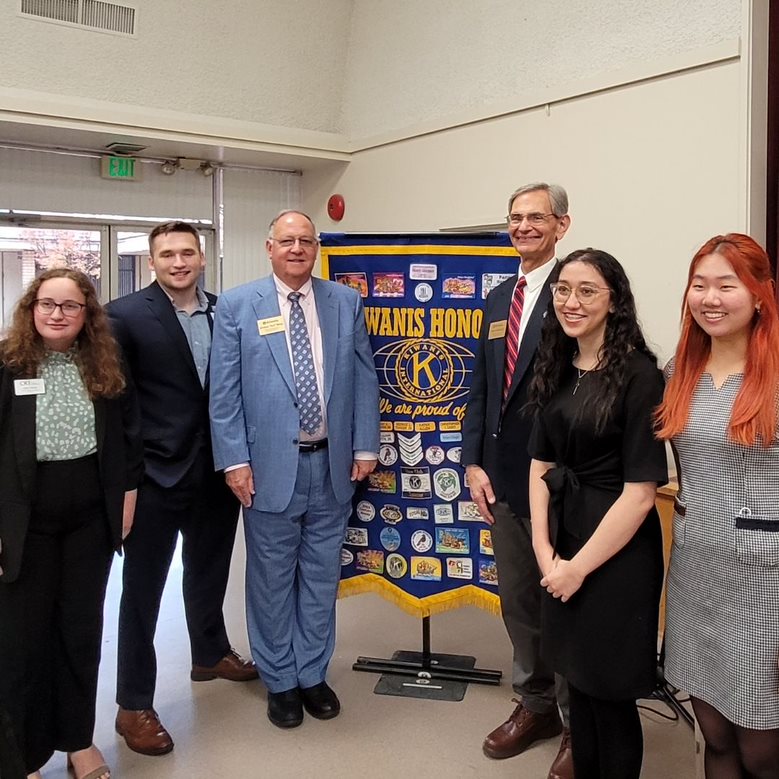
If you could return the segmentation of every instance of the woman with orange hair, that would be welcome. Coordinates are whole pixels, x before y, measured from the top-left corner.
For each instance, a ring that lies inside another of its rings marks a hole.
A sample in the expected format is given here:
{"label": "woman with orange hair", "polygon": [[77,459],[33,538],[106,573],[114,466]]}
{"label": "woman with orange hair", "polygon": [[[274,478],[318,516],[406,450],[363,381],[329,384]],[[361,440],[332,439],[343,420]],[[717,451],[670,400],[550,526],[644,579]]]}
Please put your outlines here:
{"label": "woman with orange hair", "polygon": [[779,440],[777,436],[777,403],[779,399],[779,320],[770,263],[763,249],[745,234],[729,234],[706,241],[692,260],[683,306],[682,335],[674,358],[665,369],[668,381],[663,403],[658,410],[659,436],[672,442],[680,468],[680,487],[675,507],[673,547],[667,585],[666,676],[672,684],[690,693],[695,713],[706,741],[705,762],[707,779],[772,778],[779,776],[779,524]]}

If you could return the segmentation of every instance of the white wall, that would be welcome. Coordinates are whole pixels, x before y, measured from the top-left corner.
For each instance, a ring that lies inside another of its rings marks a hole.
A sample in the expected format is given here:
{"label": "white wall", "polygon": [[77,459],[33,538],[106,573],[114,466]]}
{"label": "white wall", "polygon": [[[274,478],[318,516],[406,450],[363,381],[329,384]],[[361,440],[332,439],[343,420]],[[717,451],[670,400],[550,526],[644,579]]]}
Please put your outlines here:
{"label": "white wall", "polygon": [[440,127],[523,107],[542,89],[552,89],[652,60],[682,55],[739,38],[742,0],[597,0],[475,0],[469,3],[446,0],[231,0],[126,0],[138,8],[136,38],[128,38],[22,18],[16,13],[20,0],[0,2],[0,110],[35,115],[120,123],[124,126],[220,134],[211,118],[221,119],[223,136],[281,142],[273,129],[286,128],[296,141],[310,132],[310,144],[336,149],[349,139],[359,148],[368,139],[428,122]]}
{"label": "white wall", "polygon": [[[163,176],[155,164],[143,165],[143,178],[136,182],[106,180],[99,178],[99,160],[80,156],[0,148],[0,209],[5,209],[148,218],[180,218],[214,220],[215,214],[213,179],[195,171],[179,170],[174,176]],[[268,223],[281,209],[298,206],[300,177],[289,173],[229,169],[224,172],[224,182],[221,194],[224,220],[224,261],[220,280],[217,266],[218,258],[208,253],[207,262],[212,265],[217,288],[225,289],[266,274],[269,270],[264,245]],[[114,222],[109,218],[102,220],[95,219],[94,224]]]}
{"label": "white wall", "polygon": [[[306,133],[328,142],[352,136],[353,161],[305,172],[299,186],[303,207],[316,218],[320,229],[411,231],[493,223],[505,215],[505,198],[518,184],[536,179],[557,180],[570,190],[573,225],[561,251],[596,244],[623,259],[633,279],[648,334],[666,356],[673,350],[684,267],[695,248],[713,233],[758,226],[762,185],[760,121],[761,65],[753,74],[753,37],[767,8],[767,0],[658,0],[648,3],[637,0],[547,0],[483,0],[467,4],[432,0],[291,0],[287,2],[228,0],[218,5],[202,0],[139,0],[139,35],[135,41],[18,19],[13,1],[0,5],[0,109],[59,116],[134,118],[171,136],[197,124],[240,141],[254,139],[275,125],[275,136],[298,144]],[[233,227],[225,247],[225,287],[252,277],[255,263],[265,272],[260,246],[267,215],[255,209],[256,189],[234,178]],[[346,197],[346,219],[336,226],[324,214],[327,197],[338,190]],[[26,185],[30,170],[10,182],[0,166],[0,193]],[[100,180],[91,176],[75,186],[101,189]],[[295,203],[296,190],[281,196],[280,206]]]}
{"label": "white wall", "polygon": [[[603,247],[623,262],[632,279],[646,333],[665,358],[671,354],[676,342],[679,306],[687,264],[697,247],[714,234],[743,228],[741,122],[738,110],[741,70],[737,58],[726,62],[583,96],[512,115],[382,146],[356,154],[346,172],[303,175],[302,206],[313,214],[320,230],[408,232],[493,223],[505,218],[507,196],[521,184],[541,179],[562,184],[569,191],[572,226],[561,247],[561,254],[587,246]],[[337,191],[346,198],[346,218],[336,226],[323,209],[328,195]]]}
{"label": "white wall", "polygon": [[351,139],[358,139],[427,122],[442,122],[458,114],[485,115],[494,112],[491,107],[512,102],[515,109],[540,89],[552,89],[620,69],[717,45],[739,36],[741,20],[741,0],[558,0],[478,0],[469,3],[446,0],[355,0],[349,42],[348,78],[344,98],[344,124]]}
{"label": "white wall", "polygon": [[161,175],[159,165],[141,165],[141,181],[122,181],[101,179],[99,159],[41,152],[0,148],[0,208],[6,209],[97,214],[113,214],[131,216],[164,218],[174,216],[196,219],[212,220],[213,214],[211,180],[201,175],[199,171],[179,171],[173,176]]}
{"label": "white wall", "polygon": [[79,99],[221,117],[280,126],[336,132],[340,129],[342,88],[346,58],[344,40],[350,21],[352,0],[286,0],[282,2],[246,0],[128,0],[127,4],[138,8],[137,37],[129,38],[37,21],[17,16],[18,0],[6,0],[0,4],[0,65],[3,87],[47,93]]}
{"label": "white wall", "polygon": [[300,177],[288,174],[239,170],[226,170],[224,176],[224,222],[225,238],[222,289],[227,289],[269,274],[270,268],[265,246],[269,223],[281,210],[298,206],[299,198]]}

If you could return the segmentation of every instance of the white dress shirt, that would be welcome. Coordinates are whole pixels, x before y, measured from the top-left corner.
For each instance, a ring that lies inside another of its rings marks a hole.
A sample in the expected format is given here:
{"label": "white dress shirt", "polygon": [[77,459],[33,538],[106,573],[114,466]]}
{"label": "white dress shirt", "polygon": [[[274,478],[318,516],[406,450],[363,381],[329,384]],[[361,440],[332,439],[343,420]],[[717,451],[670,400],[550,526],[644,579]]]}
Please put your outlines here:
{"label": "white dress shirt", "polygon": [[519,277],[525,276],[526,282],[525,294],[521,319],[518,337],[520,351],[523,336],[534,308],[539,298],[544,285],[547,283],[550,276],[556,265],[556,259],[553,257],[541,266],[523,275],[520,267],[519,273]]}

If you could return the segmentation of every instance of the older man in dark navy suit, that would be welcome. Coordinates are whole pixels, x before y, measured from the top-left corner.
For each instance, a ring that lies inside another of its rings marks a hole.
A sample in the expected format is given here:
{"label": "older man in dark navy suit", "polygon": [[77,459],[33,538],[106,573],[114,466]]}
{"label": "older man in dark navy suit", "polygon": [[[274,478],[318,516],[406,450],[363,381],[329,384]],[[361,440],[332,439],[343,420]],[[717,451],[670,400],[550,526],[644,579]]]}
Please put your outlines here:
{"label": "older man in dark navy suit", "polygon": [[[560,678],[556,687],[554,673],[540,655],[540,578],[532,546],[528,494],[529,457],[527,447],[533,421],[523,411],[544,316],[551,299],[550,285],[556,268],[556,243],[565,235],[570,223],[567,194],[562,187],[539,182],[520,187],[509,197],[507,222],[509,236],[521,259],[518,273],[489,293],[463,428],[462,462],[466,467],[471,493],[485,519],[492,524],[492,537],[498,573],[502,613],[514,650],[512,688],[522,699],[508,720],[488,735],[482,749],[491,758],[506,758],[519,754],[536,741],[556,736],[563,730],[561,747],[548,775],[550,779],[568,779],[574,777],[567,720],[567,688]],[[560,720],[557,705],[562,709],[564,724]]]}

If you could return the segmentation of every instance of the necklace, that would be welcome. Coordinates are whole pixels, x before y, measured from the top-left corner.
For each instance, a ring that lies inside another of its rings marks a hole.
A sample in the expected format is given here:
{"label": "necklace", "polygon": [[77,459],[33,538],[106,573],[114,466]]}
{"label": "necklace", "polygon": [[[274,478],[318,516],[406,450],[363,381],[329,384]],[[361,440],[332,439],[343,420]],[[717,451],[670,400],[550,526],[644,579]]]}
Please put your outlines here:
{"label": "necklace", "polygon": [[573,390],[572,395],[575,395],[580,385],[582,378],[589,373],[592,369],[583,370],[577,367],[577,380]]}

